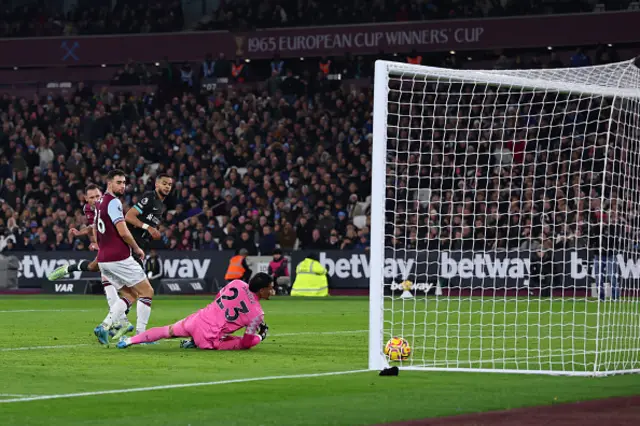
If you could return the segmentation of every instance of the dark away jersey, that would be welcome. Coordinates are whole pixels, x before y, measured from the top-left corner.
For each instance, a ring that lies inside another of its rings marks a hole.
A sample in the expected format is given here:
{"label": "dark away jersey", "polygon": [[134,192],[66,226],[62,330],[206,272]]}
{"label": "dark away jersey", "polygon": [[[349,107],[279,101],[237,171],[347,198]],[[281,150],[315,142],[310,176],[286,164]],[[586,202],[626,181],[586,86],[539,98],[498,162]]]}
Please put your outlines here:
{"label": "dark away jersey", "polygon": [[[157,229],[161,222],[165,207],[163,201],[158,198],[155,191],[148,191],[143,194],[138,202],[132,207],[139,212],[138,219],[144,223]],[[147,231],[140,228],[131,226],[130,228],[133,236],[136,241],[141,247],[145,247],[151,239],[150,235]]]}

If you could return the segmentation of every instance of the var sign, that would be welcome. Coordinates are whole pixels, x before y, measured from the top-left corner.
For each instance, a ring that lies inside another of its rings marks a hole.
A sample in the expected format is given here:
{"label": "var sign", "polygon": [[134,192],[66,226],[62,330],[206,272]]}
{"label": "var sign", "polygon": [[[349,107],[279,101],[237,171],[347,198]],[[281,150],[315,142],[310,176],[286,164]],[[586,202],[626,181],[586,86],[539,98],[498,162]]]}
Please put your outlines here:
{"label": "var sign", "polygon": [[69,283],[65,284],[54,284],[54,289],[56,293],[61,293],[59,292],[68,293],[73,293],[74,285],[75,284]]}
{"label": "var sign", "polygon": [[161,283],[160,288],[161,292],[167,294],[197,294],[206,292],[208,288],[204,280],[196,279],[161,279],[160,282]]}
{"label": "var sign", "polygon": [[79,280],[75,281],[69,281],[47,282],[42,285],[42,292],[49,294],[85,294],[85,290],[88,284],[88,280]]}

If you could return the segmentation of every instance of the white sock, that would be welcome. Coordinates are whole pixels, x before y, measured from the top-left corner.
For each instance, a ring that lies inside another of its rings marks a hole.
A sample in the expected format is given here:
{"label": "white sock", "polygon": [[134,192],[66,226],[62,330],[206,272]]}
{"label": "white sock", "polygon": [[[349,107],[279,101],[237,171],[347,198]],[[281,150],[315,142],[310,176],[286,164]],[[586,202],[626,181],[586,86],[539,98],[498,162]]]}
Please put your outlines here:
{"label": "white sock", "polygon": [[120,298],[118,292],[113,285],[109,284],[105,285],[105,281],[103,281],[105,295],[110,309]]}
{"label": "white sock", "polygon": [[128,306],[124,299],[120,299],[111,306],[109,314],[105,318],[102,323],[103,327],[110,329],[113,325],[115,320],[121,317],[127,309]]}
{"label": "white sock", "polygon": [[138,299],[136,308],[137,312],[136,333],[137,335],[145,331],[148,323],[151,312],[151,306],[152,298],[139,297]]}

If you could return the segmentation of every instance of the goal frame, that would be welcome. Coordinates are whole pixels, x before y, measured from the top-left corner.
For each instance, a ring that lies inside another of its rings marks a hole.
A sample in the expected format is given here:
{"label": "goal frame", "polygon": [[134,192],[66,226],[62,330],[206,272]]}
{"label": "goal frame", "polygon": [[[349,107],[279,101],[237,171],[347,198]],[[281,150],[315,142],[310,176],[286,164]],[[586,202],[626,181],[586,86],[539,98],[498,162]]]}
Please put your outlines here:
{"label": "goal frame", "polygon": [[[375,63],[374,79],[373,134],[372,161],[372,183],[369,302],[369,336],[368,369],[373,370],[381,370],[390,366],[383,352],[384,338],[384,289],[385,233],[385,210],[387,155],[387,135],[388,85],[391,73],[424,77],[446,78],[463,82],[493,85],[508,85],[512,87],[546,89],[567,93],[598,95],[615,99],[619,97],[640,99],[640,90],[580,84],[515,76],[486,70],[459,70],[407,64],[377,59]],[[437,367],[419,366],[400,366],[401,369],[427,371],[526,374],[539,374],[557,376],[605,376],[617,374],[640,373],[640,369],[599,371],[597,361],[592,371],[536,370]],[[640,56],[635,61],[635,65],[640,69]],[[598,299],[598,312],[602,302]]]}

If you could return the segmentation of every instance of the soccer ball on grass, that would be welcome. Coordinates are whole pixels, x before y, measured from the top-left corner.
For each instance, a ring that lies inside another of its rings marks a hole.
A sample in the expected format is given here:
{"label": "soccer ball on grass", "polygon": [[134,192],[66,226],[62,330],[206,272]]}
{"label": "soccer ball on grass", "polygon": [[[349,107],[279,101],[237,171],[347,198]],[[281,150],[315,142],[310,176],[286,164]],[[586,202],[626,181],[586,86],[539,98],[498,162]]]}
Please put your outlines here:
{"label": "soccer ball on grass", "polygon": [[386,344],[384,348],[384,353],[390,361],[403,361],[409,358],[411,352],[411,348],[407,340],[401,337],[392,337]]}

